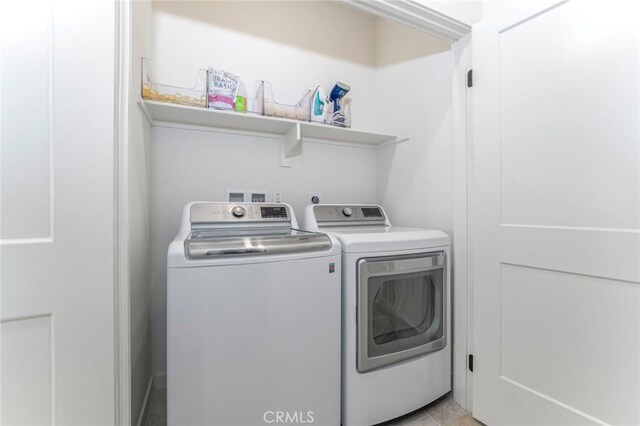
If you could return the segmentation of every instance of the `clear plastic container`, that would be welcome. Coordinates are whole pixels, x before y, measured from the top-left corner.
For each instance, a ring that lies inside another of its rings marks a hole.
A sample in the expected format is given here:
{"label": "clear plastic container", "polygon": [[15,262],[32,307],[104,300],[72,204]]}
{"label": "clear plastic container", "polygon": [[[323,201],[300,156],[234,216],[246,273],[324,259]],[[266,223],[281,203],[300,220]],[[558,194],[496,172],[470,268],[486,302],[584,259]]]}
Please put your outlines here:
{"label": "clear plastic container", "polygon": [[252,114],[263,115],[264,91],[264,83],[261,79],[255,84],[253,97],[249,97],[247,100],[247,112]]}
{"label": "clear plastic container", "polygon": [[275,100],[271,83],[267,81],[258,81],[254,97],[249,104],[253,107],[250,107],[250,112],[261,114],[266,116],[293,119],[304,121],[310,121],[310,106],[312,90],[307,90],[299,101],[294,105],[285,104],[277,102]]}
{"label": "clear plastic container", "polygon": [[141,94],[143,99],[156,101],[167,102],[198,107],[206,108],[207,104],[207,69],[202,69],[198,70],[194,87],[188,88],[167,85],[159,83],[155,77],[153,62],[147,58],[142,58],[142,80]]}
{"label": "clear plastic container", "polygon": [[351,97],[346,97],[341,100],[339,111],[335,111],[335,102],[328,102],[326,108],[326,116],[325,123],[338,127],[351,127]]}

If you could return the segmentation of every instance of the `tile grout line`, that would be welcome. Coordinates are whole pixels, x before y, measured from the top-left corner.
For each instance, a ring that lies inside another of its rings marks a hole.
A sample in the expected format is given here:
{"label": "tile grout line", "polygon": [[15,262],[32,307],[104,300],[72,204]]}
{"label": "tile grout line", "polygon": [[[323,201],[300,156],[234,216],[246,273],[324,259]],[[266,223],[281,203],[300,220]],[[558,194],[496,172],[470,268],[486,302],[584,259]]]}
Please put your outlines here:
{"label": "tile grout line", "polygon": [[442,426],[444,426],[440,424],[440,423],[427,412],[426,414],[428,418],[432,419],[437,425]]}

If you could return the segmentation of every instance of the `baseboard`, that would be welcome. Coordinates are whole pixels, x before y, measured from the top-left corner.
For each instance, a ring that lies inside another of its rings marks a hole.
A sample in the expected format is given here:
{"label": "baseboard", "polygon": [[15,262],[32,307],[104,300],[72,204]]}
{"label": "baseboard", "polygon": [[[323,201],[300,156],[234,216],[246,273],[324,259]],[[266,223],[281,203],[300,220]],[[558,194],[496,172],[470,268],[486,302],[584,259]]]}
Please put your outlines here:
{"label": "baseboard", "polygon": [[167,379],[166,372],[159,372],[161,373],[157,373],[153,376],[154,378],[154,389],[166,389],[167,387]]}
{"label": "baseboard", "polygon": [[142,426],[146,417],[149,408],[152,390],[154,389],[154,376],[151,376],[149,380],[142,406],[138,417],[137,426]]}
{"label": "baseboard", "polygon": [[166,389],[167,385],[166,372],[162,372],[154,374],[150,377],[141,409],[138,417],[137,426],[142,426],[146,418],[149,408],[151,400],[151,394],[156,390]]}

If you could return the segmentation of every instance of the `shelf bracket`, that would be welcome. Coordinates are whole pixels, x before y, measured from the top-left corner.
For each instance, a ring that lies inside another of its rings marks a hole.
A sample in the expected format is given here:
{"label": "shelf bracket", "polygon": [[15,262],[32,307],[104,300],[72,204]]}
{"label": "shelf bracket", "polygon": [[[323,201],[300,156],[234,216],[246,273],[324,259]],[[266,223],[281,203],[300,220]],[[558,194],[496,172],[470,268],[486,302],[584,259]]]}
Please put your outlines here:
{"label": "shelf bracket", "polygon": [[280,167],[292,167],[292,158],[302,154],[302,142],[300,124],[295,122],[294,124],[287,132],[284,136],[281,143],[280,158]]}

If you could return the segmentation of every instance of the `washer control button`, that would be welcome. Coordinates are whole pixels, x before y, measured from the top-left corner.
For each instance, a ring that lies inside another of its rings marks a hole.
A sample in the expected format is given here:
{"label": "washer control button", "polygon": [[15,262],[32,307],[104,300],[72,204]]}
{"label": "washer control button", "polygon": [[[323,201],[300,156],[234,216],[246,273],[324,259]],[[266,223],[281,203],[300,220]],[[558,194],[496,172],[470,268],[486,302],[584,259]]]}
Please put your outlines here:
{"label": "washer control button", "polygon": [[232,215],[237,218],[241,218],[245,216],[246,212],[245,208],[244,208],[240,206],[237,206],[232,209]]}
{"label": "washer control button", "polygon": [[351,208],[347,207],[346,207],[342,209],[342,211],[343,215],[349,217],[353,214],[353,210]]}

